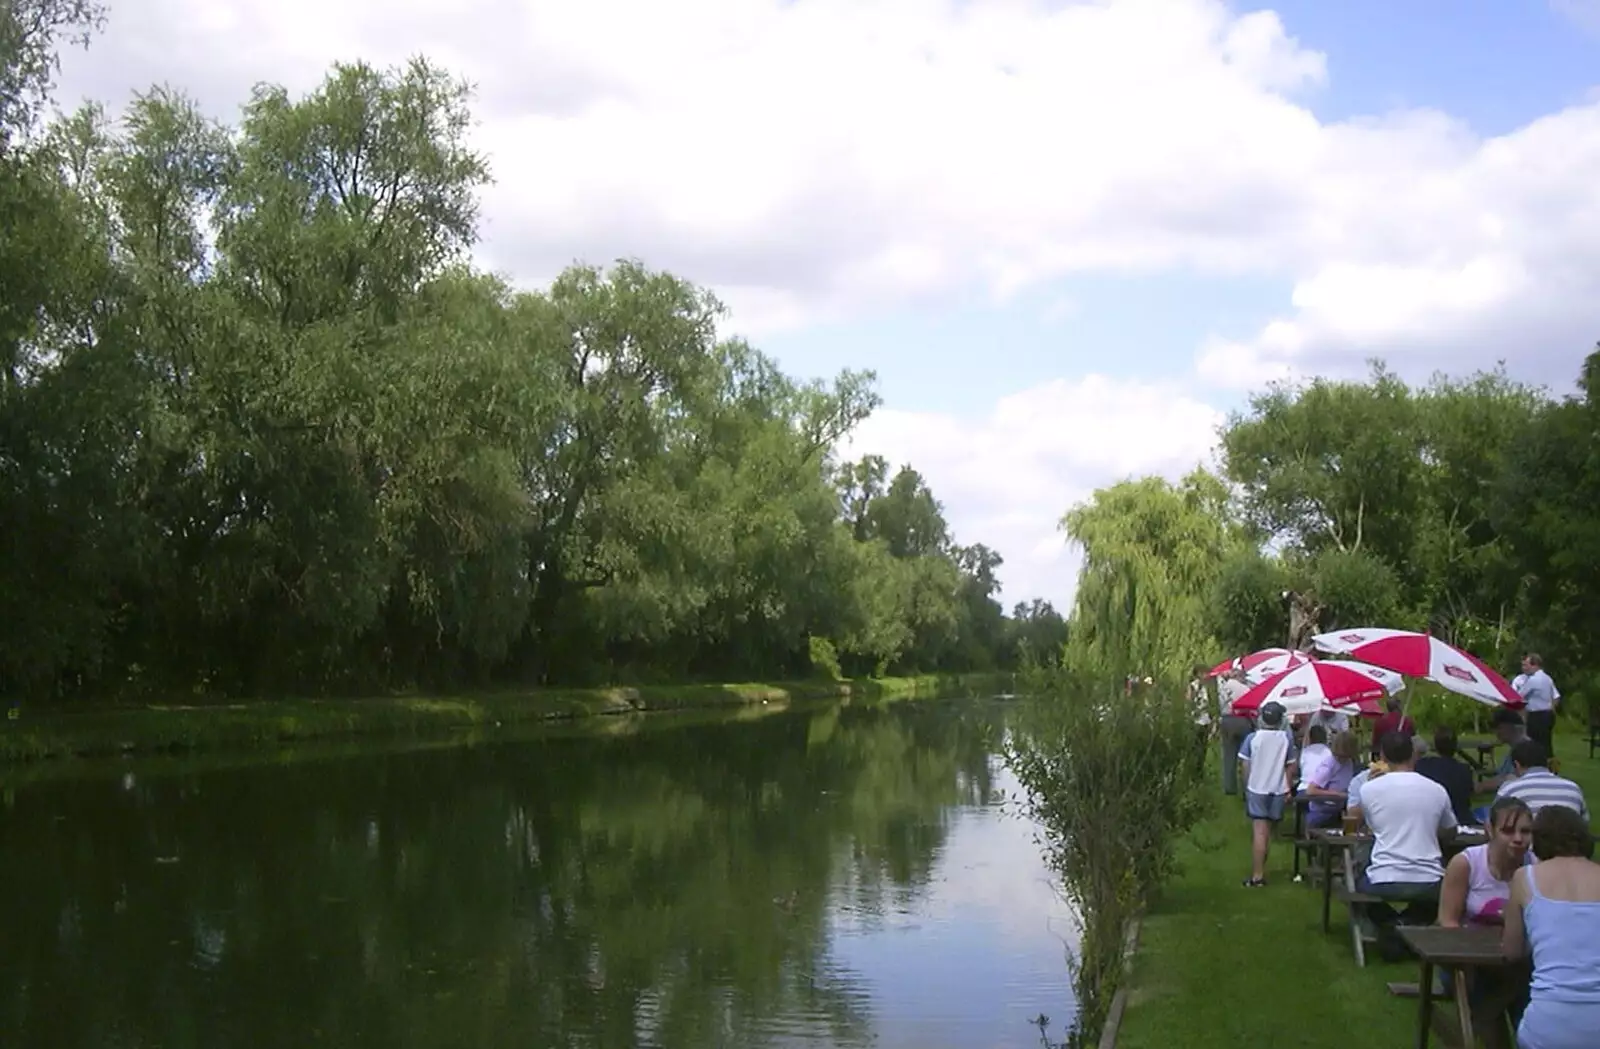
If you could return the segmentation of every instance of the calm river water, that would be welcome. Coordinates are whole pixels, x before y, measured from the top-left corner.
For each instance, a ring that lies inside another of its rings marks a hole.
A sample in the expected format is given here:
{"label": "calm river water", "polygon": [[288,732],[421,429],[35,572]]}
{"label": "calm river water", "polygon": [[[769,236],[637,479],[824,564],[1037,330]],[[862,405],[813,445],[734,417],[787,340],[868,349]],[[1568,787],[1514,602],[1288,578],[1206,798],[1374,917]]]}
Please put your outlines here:
{"label": "calm river water", "polygon": [[866,1047],[881,1049],[1031,1049],[1040,1043],[1030,1018],[1045,1012],[1058,1038],[1072,1017],[1065,944],[1075,932],[1068,909],[1054,897],[1029,827],[998,800],[1014,790],[995,755],[1006,704],[965,702],[799,711],[725,722],[638,721],[583,735],[203,770],[130,764],[101,775],[12,787],[0,809],[0,1046],[64,1049],[217,1049],[318,1046],[426,1049],[449,1047]]}

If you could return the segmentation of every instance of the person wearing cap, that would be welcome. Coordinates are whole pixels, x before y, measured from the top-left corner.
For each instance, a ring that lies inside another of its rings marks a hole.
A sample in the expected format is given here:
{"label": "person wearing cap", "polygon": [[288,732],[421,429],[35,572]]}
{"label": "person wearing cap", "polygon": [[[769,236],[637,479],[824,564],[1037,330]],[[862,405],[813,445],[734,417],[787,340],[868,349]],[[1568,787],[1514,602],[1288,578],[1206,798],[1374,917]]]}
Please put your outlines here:
{"label": "person wearing cap", "polygon": [[1296,773],[1296,756],[1292,735],[1285,726],[1285,707],[1272,700],[1262,705],[1259,711],[1257,729],[1245,737],[1239,749],[1239,758],[1244,771],[1246,812],[1252,823],[1252,873],[1244,883],[1246,887],[1260,887],[1266,884],[1266,863],[1273,827],[1281,821]]}

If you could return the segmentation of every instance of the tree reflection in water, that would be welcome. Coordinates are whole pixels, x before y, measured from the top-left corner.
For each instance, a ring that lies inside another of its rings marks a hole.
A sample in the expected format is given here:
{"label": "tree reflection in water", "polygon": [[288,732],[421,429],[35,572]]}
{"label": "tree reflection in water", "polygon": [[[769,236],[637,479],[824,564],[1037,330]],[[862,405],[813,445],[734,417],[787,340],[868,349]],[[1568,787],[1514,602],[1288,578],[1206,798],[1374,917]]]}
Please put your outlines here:
{"label": "tree reflection in water", "polygon": [[651,729],[618,738],[566,738],[132,779],[129,785],[99,777],[18,788],[1,821],[0,1045],[70,1047],[378,1046],[423,1049],[445,1046],[759,1046],[803,1041],[860,1046],[873,1038],[864,978],[828,960],[830,905],[879,914],[926,888],[947,838],[950,807],[987,801],[996,705],[936,705],[880,711],[836,707],[745,722]]}

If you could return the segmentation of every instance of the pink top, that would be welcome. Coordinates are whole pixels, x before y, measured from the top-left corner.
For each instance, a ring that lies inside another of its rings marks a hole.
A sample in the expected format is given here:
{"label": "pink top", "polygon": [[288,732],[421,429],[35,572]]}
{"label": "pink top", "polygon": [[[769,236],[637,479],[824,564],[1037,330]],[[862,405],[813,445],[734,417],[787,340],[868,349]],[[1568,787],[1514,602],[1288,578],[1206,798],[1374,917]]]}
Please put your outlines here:
{"label": "pink top", "polygon": [[[1468,859],[1469,881],[1465,907],[1466,919],[1469,924],[1499,924],[1503,919],[1503,912],[1509,898],[1509,883],[1496,878],[1489,866],[1488,844],[1467,847],[1463,854]],[[1531,854],[1524,856],[1524,865],[1528,864],[1531,859]]]}

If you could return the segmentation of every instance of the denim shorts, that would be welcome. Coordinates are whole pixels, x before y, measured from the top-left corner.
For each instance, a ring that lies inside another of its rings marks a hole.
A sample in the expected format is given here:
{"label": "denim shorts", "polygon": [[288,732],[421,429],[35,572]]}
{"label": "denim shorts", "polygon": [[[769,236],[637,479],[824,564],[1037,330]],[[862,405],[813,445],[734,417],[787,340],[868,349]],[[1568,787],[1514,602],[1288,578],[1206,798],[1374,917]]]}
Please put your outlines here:
{"label": "denim shorts", "polygon": [[1245,791],[1246,813],[1251,820],[1281,821],[1286,803],[1286,794],[1261,794]]}

